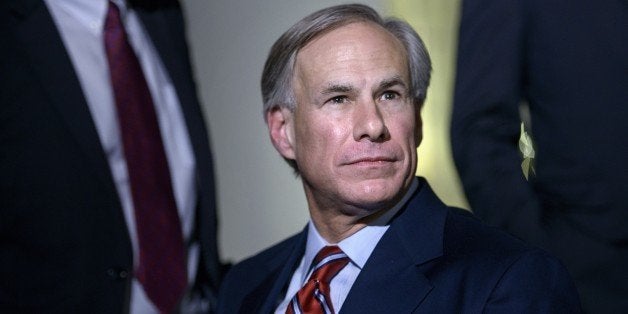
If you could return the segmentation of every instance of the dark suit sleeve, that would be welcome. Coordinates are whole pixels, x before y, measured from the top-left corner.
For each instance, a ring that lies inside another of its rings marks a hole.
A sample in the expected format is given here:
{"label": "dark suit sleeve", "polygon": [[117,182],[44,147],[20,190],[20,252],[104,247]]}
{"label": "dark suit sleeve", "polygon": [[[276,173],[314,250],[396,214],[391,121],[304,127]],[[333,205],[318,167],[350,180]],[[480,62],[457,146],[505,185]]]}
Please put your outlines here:
{"label": "dark suit sleeve", "polygon": [[534,236],[539,234],[539,206],[536,197],[524,177],[521,168],[522,161],[518,149],[520,129],[519,104],[524,95],[523,87],[524,81],[524,15],[523,0],[464,0],[462,10],[458,51],[457,72],[451,130],[453,156],[472,210],[481,218],[490,224],[499,226],[525,238],[524,233]]}
{"label": "dark suit sleeve", "polygon": [[491,294],[484,309],[483,313],[581,313],[580,303],[576,289],[566,270],[558,260],[539,250],[535,250],[524,254],[509,267],[498,282]]}

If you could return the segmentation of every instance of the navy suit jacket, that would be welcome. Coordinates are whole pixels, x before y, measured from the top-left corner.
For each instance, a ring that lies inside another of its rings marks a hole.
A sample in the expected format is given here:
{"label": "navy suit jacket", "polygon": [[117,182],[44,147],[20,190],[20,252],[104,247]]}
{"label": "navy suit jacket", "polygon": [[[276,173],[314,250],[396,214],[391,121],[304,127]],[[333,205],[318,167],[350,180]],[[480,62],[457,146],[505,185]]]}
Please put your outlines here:
{"label": "navy suit jacket", "polygon": [[[560,262],[543,251],[529,247],[507,234],[485,226],[467,212],[445,206],[436,196],[425,181],[421,179],[419,188],[403,209],[393,220],[388,230],[377,245],[352,287],[339,313],[574,313],[579,313],[579,299],[570,278]],[[306,230],[234,266],[225,278],[219,297],[218,313],[272,313],[283,298],[292,275],[304,253],[307,234]]]}
{"label": "navy suit jacket", "polygon": [[[458,50],[457,73],[451,131],[453,155],[468,199],[474,213],[489,224],[501,227],[535,246],[542,247],[561,259],[571,273],[580,291],[584,309],[597,313],[628,313],[628,183],[628,0],[463,0]],[[522,173],[518,142],[520,131],[519,105],[522,101],[528,103],[531,133],[536,149],[536,171],[527,182]]]}
{"label": "navy suit jacket", "polygon": [[[120,313],[128,310],[130,275],[133,268],[131,244],[121,206],[108,164],[78,79],[52,18],[42,0],[5,0],[0,2],[0,276],[0,312],[39,313]],[[210,294],[218,289],[220,268],[216,247],[216,214],[212,163],[207,133],[192,78],[180,7],[176,1],[147,1],[148,6],[138,6],[136,10],[149,34],[172,80],[181,104],[197,166],[196,184],[198,199],[195,236],[201,244],[201,257],[196,288]]]}

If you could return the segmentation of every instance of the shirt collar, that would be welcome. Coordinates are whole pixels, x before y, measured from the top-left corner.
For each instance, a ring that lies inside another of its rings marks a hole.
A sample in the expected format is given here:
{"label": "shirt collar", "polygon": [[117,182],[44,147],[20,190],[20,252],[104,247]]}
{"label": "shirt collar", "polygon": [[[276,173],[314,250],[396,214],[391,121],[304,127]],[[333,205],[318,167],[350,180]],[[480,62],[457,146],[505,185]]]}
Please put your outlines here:
{"label": "shirt collar", "polygon": [[[418,180],[415,176],[412,181],[410,187],[398,203],[385,213],[354,234],[338,243],[337,244],[349,258],[354,265],[360,269],[362,269],[379,241],[390,225],[391,220],[408,201],[414,193],[418,187]],[[303,258],[304,264],[302,277],[302,281],[305,281],[310,272],[311,264],[317,253],[325,246],[330,245],[334,245],[327,242],[320,234],[317,230],[312,221],[308,222],[308,235],[306,245],[306,250]]]}
{"label": "shirt collar", "polygon": [[[103,29],[105,18],[107,12],[109,0],[91,0],[87,1],[83,0],[45,0],[48,7],[53,7],[59,10],[66,12],[68,16],[75,18],[80,24],[89,27],[89,29],[95,33],[100,34]],[[127,8],[126,1],[122,0],[110,0],[118,6],[122,16],[125,15]]]}

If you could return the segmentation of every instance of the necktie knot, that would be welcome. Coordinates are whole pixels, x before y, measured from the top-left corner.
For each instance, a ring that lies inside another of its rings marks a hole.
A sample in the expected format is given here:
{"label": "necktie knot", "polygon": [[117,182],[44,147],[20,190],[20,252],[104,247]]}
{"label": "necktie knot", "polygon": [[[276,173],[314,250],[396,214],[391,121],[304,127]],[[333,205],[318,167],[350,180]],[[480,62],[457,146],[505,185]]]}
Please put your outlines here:
{"label": "necktie knot", "polygon": [[333,278],[348,262],[348,257],[338,246],[327,246],[321,249],[314,259],[313,266],[313,270],[310,279],[323,284],[329,284]]}
{"label": "necktie knot", "polygon": [[335,313],[332,304],[330,296],[330,281],[350,262],[348,257],[338,246],[325,246],[315,257],[312,266],[312,274],[305,284],[292,299],[286,311],[287,314],[312,313]]}

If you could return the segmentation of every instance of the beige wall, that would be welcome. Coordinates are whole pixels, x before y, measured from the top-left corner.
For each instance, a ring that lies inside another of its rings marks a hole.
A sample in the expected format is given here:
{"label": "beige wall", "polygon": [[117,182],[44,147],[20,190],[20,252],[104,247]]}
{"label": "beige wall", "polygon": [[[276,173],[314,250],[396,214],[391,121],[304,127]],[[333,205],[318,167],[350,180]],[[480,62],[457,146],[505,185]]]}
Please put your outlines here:
{"label": "beige wall", "polygon": [[460,0],[393,0],[386,3],[387,8],[392,14],[409,22],[424,40],[432,59],[433,69],[431,84],[428,93],[428,97],[422,112],[424,138],[419,148],[418,174],[427,178],[431,185],[442,200],[448,205],[469,208],[463,193],[459,179],[452,160],[449,133],[450,119],[453,96],[453,87],[455,72],[455,59],[456,55]]}

